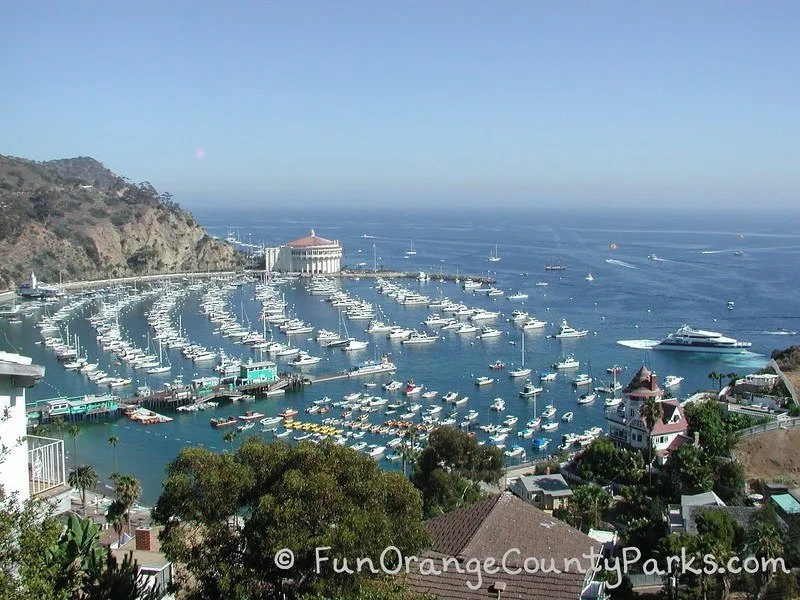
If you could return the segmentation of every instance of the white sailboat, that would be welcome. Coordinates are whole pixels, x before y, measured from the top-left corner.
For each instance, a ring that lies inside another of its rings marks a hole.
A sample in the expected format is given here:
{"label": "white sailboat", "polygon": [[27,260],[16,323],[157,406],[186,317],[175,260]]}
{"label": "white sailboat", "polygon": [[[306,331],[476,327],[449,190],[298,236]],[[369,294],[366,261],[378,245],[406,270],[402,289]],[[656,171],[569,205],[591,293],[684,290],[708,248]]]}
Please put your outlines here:
{"label": "white sailboat", "polygon": [[169,359],[167,355],[167,364],[165,365],[163,361],[163,351],[161,343],[159,339],[159,366],[147,369],[147,374],[159,374],[169,372],[171,369],[171,363],[169,363]]}
{"label": "white sailboat", "polygon": [[509,376],[513,378],[530,376],[532,369],[530,368],[525,368],[525,335],[524,330],[521,335],[522,340],[521,343],[522,350],[521,351],[521,366],[519,369],[515,369],[509,370]]}
{"label": "white sailboat", "polygon": [[417,253],[414,249],[413,244],[413,240],[411,240],[410,244],[410,248],[405,254],[410,256],[412,255],[416,255]]}
{"label": "white sailboat", "polygon": [[498,249],[496,244],[495,246],[493,254],[490,253],[489,261],[492,262],[497,262],[501,260],[501,258],[498,253]]}

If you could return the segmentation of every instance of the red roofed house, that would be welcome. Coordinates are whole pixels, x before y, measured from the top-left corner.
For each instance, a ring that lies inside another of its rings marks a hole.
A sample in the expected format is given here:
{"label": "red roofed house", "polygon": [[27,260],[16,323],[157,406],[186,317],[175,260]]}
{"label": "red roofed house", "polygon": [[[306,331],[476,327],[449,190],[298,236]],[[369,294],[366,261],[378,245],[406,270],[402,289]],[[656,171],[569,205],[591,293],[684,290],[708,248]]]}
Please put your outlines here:
{"label": "red roofed house", "polygon": [[309,235],[294,240],[281,247],[273,248],[267,248],[265,254],[265,268],[269,271],[279,271],[292,272],[311,275],[339,273],[341,266],[342,248],[337,240],[330,240],[316,235],[315,231],[312,229]]}
{"label": "red roofed house", "polygon": [[418,555],[419,563],[410,562],[410,567],[404,575],[408,588],[417,593],[427,593],[446,600],[463,600],[481,598],[548,600],[594,600],[604,597],[605,584],[596,580],[602,554],[602,544],[508,492],[503,492],[472,505],[434,518],[425,524],[433,542],[430,549]]}
{"label": "red roofed house", "polygon": [[646,399],[653,398],[662,404],[663,416],[655,425],[652,432],[653,446],[659,461],[662,466],[671,452],[690,439],[687,435],[688,424],[679,401],[675,399],[663,399],[663,392],[658,386],[655,373],[651,372],[643,365],[623,392],[627,397],[616,411],[606,412],[606,418],[609,422],[609,437],[615,445],[637,449],[647,448],[648,440],[647,427],[641,415],[641,409]]}

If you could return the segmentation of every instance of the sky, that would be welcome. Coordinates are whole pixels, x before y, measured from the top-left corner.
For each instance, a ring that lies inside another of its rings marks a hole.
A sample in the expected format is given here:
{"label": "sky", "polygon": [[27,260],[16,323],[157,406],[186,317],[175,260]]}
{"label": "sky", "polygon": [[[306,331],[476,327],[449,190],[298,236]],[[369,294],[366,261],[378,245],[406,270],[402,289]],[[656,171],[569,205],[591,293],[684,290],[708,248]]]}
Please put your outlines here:
{"label": "sky", "polygon": [[666,1],[658,2],[499,0],[306,1],[72,2],[30,0],[3,7],[0,82],[0,154],[43,160],[87,155],[134,181],[149,181],[187,207],[265,203],[445,206],[562,205],[751,207],[759,205],[797,206],[800,193],[800,3],[785,1]]}

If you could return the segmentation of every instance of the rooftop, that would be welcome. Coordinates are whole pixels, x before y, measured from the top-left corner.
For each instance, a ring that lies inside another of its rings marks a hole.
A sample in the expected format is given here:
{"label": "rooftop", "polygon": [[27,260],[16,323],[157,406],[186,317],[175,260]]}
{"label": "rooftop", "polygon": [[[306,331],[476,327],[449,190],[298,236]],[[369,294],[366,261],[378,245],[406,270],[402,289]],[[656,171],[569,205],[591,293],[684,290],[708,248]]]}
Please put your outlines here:
{"label": "rooftop", "polygon": [[787,514],[800,514],[800,504],[791,494],[785,493],[787,494],[776,494],[771,496],[771,500],[784,512]]}
{"label": "rooftop", "polygon": [[317,236],[312,228],[309,235],[299,238],[288,243],[287,246],[299,248],[302,247],[325,246],[334,246],[338,245],[338,242]]}
{"label": "rooftop", "polygon": [[[506,584],[503,598],[535,598],[539,600],[572,598],[579,599],[587,576],[578,571],[578,565],[565,559],[580,560],[584,570],[592,568],[582,556],[594,548],[599,555],[602,544],[518,498],[507,491],[465,508],[431,519],[426,526],[434,543],[429,551],[421,554],[421,558],[430,558],[436,562],[440,571],[443,558],[454,557],[458,561],[461,573],[452,565],[440,575],[423,575],[413,569],[406,577],[411,589],[418,593],[432,593],[440,598],[458,600],[487,596],[489,588],[497,579]],[[509,570],[492,578],[484,574],[482,590],[471,590],[466,583],[477,580],[465,567],[467,562],[474,558],[482,562],[491,556],[499,565],[505,554]],[[511,574],[528,557],[547,558],[546,565],[552,561],[562,573],[527,573],[522,568],[519,574]],[[519,553],[507,554],[510,549],[518,549]]]}
{"label": "rooftop", "polygon": [[19,387],[32,387],[40,379],[44,376],[45,368],[42,366],[32,364],[32,359],[15,353],[11,353],[0,351],[0,376],[7,376],[15,378],[15,385]]}
{"label": "rooftop", "polygon": [[550,474],[548,475],[526,476],[519,477],[519,481],[527,492],[543,492],[553,497],[566,496],[572,496],[572,491],[561,474]]}

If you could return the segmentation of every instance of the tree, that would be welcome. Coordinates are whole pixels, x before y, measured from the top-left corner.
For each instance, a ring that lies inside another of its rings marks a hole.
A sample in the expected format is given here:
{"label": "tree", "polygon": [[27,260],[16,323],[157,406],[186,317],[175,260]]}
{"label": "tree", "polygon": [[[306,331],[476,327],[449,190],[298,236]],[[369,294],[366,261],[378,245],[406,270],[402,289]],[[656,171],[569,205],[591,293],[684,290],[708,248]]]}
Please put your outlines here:
{"label": "tree", "polygon": [[451,511],[479,500],[483,495],[480,491],[479,482],[494,483],[503,475],[502,457],[499,449],[492,446],[479,446],[477,441],[465,432],[448,427],[439,427],[430,434],[427,446],[420,455],[412,471],[411,482],[422,492],[424,512],[428,517]]}
{"label": "tree", "polygon": [[653,449],[652,438],[652,433],[656,424],[660,422],[663,417],[663,407],[660,401],[653,397],[649,397],[644,400],[640,410],[640,415],[644,422],[647,428],[648,438],[648,486],[652,492],[652,453]]}
{"label": "tree", "polygon": [[60,437],[63,442],[63,430],[65,423],[63,417],[58,416],[53,420],[53,424],[58,432]]}
{"label": "tree", "polygon": [[68,433],[72,436],[74,449],[74,464],[77,468],[78,460],[77,441],[77,437],[81,430],[75,425],[71,425],[68,430]]}
{"label": "tree", "polygon": [[577,485],[573,491],[573,495],[570,501],[570,505],[574,513],[580,516],[583,525],[587,532],[590,527],[599,528],[601,514],[604,510],[610,506],[612,498],[611,494],[603,487],[597,484]]}
{"label": "tree", "polygon": [[115,469],[114,472],[117,473],[119,472],[118,466],[117,459],[116,447],[119,442],[119,438],[116,436],[110,436],[108,439],[108,443],[112,445],[115,465]]}
{"label": "tree", "polygon": [[233,443],[237,437],[237,432],[233,430],[227,430],[223,436],[223,441],[229,444],[231,451],[233,450]]}
{"label": "tree", "polygon": [[713,471],[708,456],[702,449],[690,444],[684,444],[678,448],[667,465],[667,470],[670,476],[673,495],[692,494],[711,491],[714,483]]}
{"label": "tree", "polygon": [[125,504],[118,500],[114,500],[109,506],[106,515],[106,521],[111,525],[118,536],[118,547],[121,546],[122,533],[124,532],[124,527],[127,521],[127,510]]}
{"label": "tree", "polygon": [[116,499],[122,503],[124,507],[128,525],[128,533],[132,536],[131,519],[131,510],[134,505],[141,495],[142,490],[140,482],[132,475],[115,474],[114,478]]}
{"label": "tree", "polygon": [[[755,528],[752,529],[747,544],[748,549],[752,552],[759,561],[763,559],[775,559],[783,556],[784,550],[784,546],[779,532],[774,524],[765,520],[756,524]],[[766,569],[762,572],[757,573],[757,583],[756,598],[760,600],[764,597],[771,582],[775,574],[768,569]]]}
{"label": "tree", "polygon": [[737,461],[732,460],[721,462],[714,470],[715,481],[713,490],[728,505],[743,505],[746,499],[747,489],[747,474],[742,464]]}
{"label": "tree", "polygon": [[723,374],[712,370],[712,372],[708,374],[708,378],[714,381],[718,381],[718,392],[721,392],[722,386],[722,382],[726,376]]}
{"label": "tree", "polygon": [[94,468],[90,465],[80,465],[70,471],[66,482],[72,487],[79,490],[83,507],[84,516],[86,513],[86,489],[93,488],[98,484],[98,476]]}
{"label": "tree", "polygon": [[[720,511],[709,510],[700,512],[695,515],[697,529],[697,548],[701,555],[712,555],[719,564],[726,564],[731,557],[738,554],[744,544],[744,532],[729,513]],[[718,575],[722,586],[721,600],[727,600],[730,593],[731,583],[731,573],[726,570]],[[707,578],[701,576],[701,588],[705,600],[708,583]]]}
{"label": "tree", "polygon": [[[355,451],[331,443],[288,445],[278,441],[268,443],[250,436],[232,453],[215,454],[203,448],[186,448],[169,464],[163,490],[152,514],[157,522],[165,524],[161,546],[171,560],[185,564],[196,586],[185,592],[189,598],[263,598],[267,589],[276,596],[283,594],[286,577],[293,579],[292,594],[317,593],[346,598],[374,575],[363,569],[361,573],[334,573],[326,561],[320,574],[316,572],[315,548],[327,547],[326,556],[341,561],[345,557],[370,557],[377,567],[383,549],[391,545],[407,556],[426,545],[427,537],[422,519],[421,496],[403,475],[383,471],[374,460]],[[290,547],[295,555],[292,570],[281,570],[274,565],[277,551]],[[241,528],[231,528],[229,518],[242,512],[251,515]]]}

